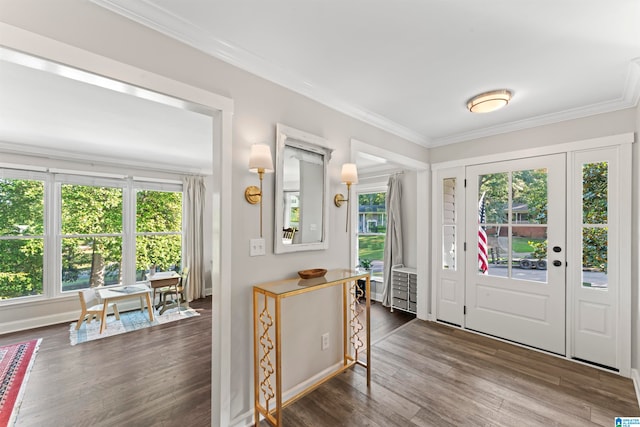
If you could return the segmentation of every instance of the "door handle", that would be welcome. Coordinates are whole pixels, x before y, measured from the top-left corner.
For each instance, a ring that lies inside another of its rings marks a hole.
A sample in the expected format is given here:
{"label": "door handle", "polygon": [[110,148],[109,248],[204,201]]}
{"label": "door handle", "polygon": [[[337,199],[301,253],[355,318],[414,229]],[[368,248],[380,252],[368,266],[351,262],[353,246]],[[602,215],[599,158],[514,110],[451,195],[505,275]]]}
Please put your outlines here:
{"label": "door handle", "polygon": [[553,263],[554,266],[558,267],[562,266],[562,262],[559,260],[554,260]]}
{"label": "door handle", "polygon": [[557,246],[554,246],[553,249],[554,252],[558,253],[562,251],[561,247]]}

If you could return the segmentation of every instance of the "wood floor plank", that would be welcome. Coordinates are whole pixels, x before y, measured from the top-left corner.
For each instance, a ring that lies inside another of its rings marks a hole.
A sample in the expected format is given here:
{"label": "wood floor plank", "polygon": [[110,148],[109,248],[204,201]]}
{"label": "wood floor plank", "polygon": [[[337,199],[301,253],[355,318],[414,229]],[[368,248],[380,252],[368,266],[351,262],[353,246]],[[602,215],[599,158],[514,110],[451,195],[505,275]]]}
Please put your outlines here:
{"label": "wood floor plank", "polygon": [[[285,409],[284,414],[306,410],[307,405],[316,405],[319,400],[334,402],[334,415],[341,420],[339,425],[375,425],[380,422],[382,414],[376,413],[372,420],[362,408],[369,408],[372,401],[377,409],[382,409],[379,399],[386,399],[384,410],[390,414],[401,414],[409,406],[412,413],[398,416],[406,425],[427,426],[455,425],[460,426],[610,426],[615,415],[639,416],[640,412],[631,380],[588,366],[472,333],[430,322],[414,321],[375,343],[372,349],[372,388],[366,390],[365,371],[360,367],[340,375]],[[332,425],[316,419],[314,424],[307,419],[304,424],[289,425]]]}
{"label": "wood floor plank", "polygon": [[44,338],[29,378],[17,422],[16,427],[83,426],[209,426],[211,417],[211,298],[190,303],[201,316],[72,346],[69,341],[69,324],[54,325],[0,336],[0,345],[36,338]]}
{"label": "wood floor plank", "polygon": [[[640,416],[633,383],[628,378],[441,324],[416,320],[411,316],[398,316],[376,303],[372,308],[372,387],[366,387],[366,370],[360,366],[341,374],[283,410],[284,425],[297,427],[350,426],[535,426],[611,426],[615,416]],[[209,299],[193,303],[203,316],[74,346],[69,345],[68,324],[54,326],[0,336],[0,345],[35,338],[44,338],[28,383],[17,426],[183,426],[198,427],[211,425],[211,303]],[[249,400],[253,390],[245,390]]]}

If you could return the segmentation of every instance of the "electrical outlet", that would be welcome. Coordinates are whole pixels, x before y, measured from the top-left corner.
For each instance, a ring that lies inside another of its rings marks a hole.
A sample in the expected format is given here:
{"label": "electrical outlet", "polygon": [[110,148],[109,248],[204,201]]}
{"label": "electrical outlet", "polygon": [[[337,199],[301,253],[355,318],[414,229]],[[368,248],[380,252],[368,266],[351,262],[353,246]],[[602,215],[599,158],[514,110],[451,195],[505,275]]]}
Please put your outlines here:
{"label": "electrical outlet", "polygon": [[321,350],[327,350],[329,347],[329,333],[326,333],[321,336]]}
{"label": "electrical outlet", "polygon": [[265,240],[261,238],[262,239],[250,239],[250,256],[262,256],[266,254],[265,249]]}

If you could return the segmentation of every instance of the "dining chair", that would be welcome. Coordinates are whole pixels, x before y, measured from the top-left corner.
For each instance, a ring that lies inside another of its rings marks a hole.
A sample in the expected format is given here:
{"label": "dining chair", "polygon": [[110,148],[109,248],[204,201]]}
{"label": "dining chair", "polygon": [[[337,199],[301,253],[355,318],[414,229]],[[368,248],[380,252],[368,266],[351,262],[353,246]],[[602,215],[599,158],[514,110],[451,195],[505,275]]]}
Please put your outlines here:
{"label": "dining chair", "polygon": [[[78,292],[81,306],[81,313],[76,326],[76,330],[79,330],[82,324],[86,320],[89,324],[94,318],[100,319],[103,313],[104,305],[99,302],[94,289],[90,288],[88,289],[83,289]],[[120,319],[119,312],[116,303],[109,303],[106,310],[112,309],[116,319]]]}
{"label": "dining chair", "polygon": [[160,294],[159,314],[163,314],[167,310],[175,305],[177,305],[180,310],[180,302],[186,303],[186,290],[188,285],[189,271],[189,267],[185,267],[182,272],[179,281],[175,286],[171,286],[164,290]]}

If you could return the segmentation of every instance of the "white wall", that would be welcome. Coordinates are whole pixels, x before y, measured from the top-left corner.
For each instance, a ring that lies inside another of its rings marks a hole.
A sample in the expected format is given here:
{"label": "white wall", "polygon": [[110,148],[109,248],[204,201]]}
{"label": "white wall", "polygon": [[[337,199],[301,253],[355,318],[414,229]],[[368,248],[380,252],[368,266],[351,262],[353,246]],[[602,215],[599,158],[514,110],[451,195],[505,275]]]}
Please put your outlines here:
{"label": "white wall", "polygon": [[[53,2],[30,0],[0,0],[1,21],[60,41],[230,98],[234,99],[232,201],[233,220],[230,225],[234,243],[230,249],[232,257],[231,322],[231,388],[230,395],[231,417],[239,422],[250,416],[253,403],[252,378],[252,324],[251,295],[252,285],[266,281],[295,276],[298,270],[317,267],[332,268],[349,266],[349,236],[344,230],[344,209],[329,207],[329,250],[277,255],[273,254],[274,174],[266,174],[264,184],[264,235],[266,240],[267,256],[249,258],[249,239],[258,237],[258,207],[246,203],[243,194],[245,186],[257,184],[257,175],[249,173],[247,169],[250,145],[259,141],[275,148],[275,125],[279,122],[320,136],[328,140],[335,151],[329,165],[330,181],[329,195],[345,191],[339,181],[341,164],[350,160],[349,140],[355,138],[383,147],[388,146],[410,158],[428,161],[428,150],[346,116],[290,91],[252,75],[81,0],[60,0]],[[317,292],[286,302],[284,319],[297,327],[285,330],[285,357],[288,362],[284,383],[290,386],[311,376],[337,361],[337,352],[320,352],[320,334],[330,331],[332,338],[331,349],[338,349],[339,329],[334,319],[336,304],[335,292]]]}

